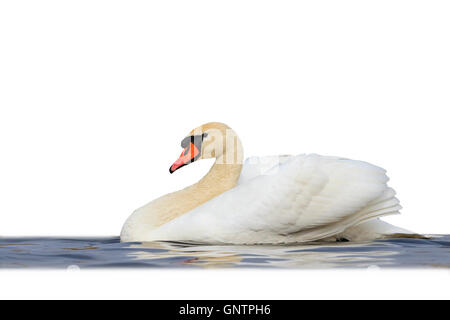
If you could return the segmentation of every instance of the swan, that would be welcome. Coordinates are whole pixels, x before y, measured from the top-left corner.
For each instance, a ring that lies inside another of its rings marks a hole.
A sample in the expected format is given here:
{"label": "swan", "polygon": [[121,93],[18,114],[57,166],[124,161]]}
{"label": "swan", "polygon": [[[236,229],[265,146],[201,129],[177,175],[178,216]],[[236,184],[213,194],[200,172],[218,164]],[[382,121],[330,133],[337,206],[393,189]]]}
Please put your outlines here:
{"label": "swan", "polygon": [[209,172],[198,182],[184,189],[163,196],[134,211],[124,224],[120,236],[122,242],[168,241],[189,241],[214,244],[278,244],[330,240],[362,241],[399,236],[415,237],[413,232],[391,225],[379,219],[381,216],[398,214],[401,207],[393,189],[387,185],[388,179],[385,170],[369,163],[342,158],[312,154],[258,157],[249,157],[244,162],[242,144],[235,131],[225,124],[217,122],[211,122],[195,128],[181,142],[183,152],[168,170],[172,173],[197,160],[211,158],[216,159]]}

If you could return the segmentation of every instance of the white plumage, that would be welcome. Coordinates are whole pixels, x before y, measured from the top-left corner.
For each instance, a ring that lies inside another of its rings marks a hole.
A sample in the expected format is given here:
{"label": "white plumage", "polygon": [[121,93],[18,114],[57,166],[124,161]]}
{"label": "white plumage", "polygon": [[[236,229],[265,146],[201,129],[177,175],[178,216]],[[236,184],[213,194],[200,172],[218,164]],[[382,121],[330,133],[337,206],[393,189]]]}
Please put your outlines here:
{"label": "white plumage", "polygon": [[[148,231],[146,240],[187,240],[211,243],[228,243],[243,244],[305,242],[345,235],[361,240],[365,240],[365,234],[374,237],[382,235],[384,231],[410,233],[405,230],[391,226],[376,219],[381,216],[398,213],[401,208],[393,190],[387,184],[388,178],[384,169],[365,162],[311,154],[310,155],[280,156],[257,158],[253,157],[246,160],[238,183],[235,187],[223,193],[192,210],[158,227]],[[372,219],[369,224],[364,222]]]}

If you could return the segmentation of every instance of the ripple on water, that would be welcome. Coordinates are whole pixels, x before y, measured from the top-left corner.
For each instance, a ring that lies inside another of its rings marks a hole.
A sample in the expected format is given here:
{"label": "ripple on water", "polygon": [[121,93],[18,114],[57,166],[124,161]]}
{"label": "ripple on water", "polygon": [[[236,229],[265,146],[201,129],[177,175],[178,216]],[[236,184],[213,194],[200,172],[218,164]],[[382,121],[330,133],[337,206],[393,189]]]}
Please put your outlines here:
{"label": "ripple on water", "polygon": [[400,238],[358,243],[346,242],[279,245],[255,245],[251,246],[233,245],[204,245],[196,243],[168,242],[120,243],[119,237],[89,238],[46,238],[42,237],[24,238],[0,238],[0,268],[67,268],[71,270],[87,268],[254,268],[369,268],[375,266],[383,268],[450,268],[450,235],[436,235],[428,239],[420,239]]}

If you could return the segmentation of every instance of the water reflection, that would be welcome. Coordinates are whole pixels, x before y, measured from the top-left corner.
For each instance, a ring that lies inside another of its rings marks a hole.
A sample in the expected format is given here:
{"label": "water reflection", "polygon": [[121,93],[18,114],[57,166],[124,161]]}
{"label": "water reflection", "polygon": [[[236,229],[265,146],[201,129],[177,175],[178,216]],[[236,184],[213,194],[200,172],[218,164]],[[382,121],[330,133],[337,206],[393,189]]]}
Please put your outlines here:
{"label": "water reflection", "polygon": [[246,246],[220,245],[204,245],[192,243],[166,242],[120,243],[118,237],[106,238],[77,238],[73,239],[55,238],[0,238],[0,268],[66,268],[71,265],[82,268],[134,267],[153,268],[283,268],[366,268],[371,266],[386,267],[431,267],[450,268],[450,235],[437,235],[429,239],[394,239],[361,243],[340,242],[336,243],[316,243],[276,246],[272,245]]}
{"label": "water reflection", "polygon": [[[138,249],[142,248],[149,249],[163,249],[167,251],[158,255],[158,259],[169,259],[173,257],[184,258],[179,262],[186,265],[202,267],[232,267],[236,266],[247,267],[273,267],[296,268],[317,268],[354,267],[363,267],[374,264],[388,264],[396,252],[390,251],[386,248],[365,243],[353,244],[327,243],[287,246],[270,246],[266,245],[256,246],[225,246],[182,244],[155,242],[131,244],[129,248]],[[131,252],[130,256],[137,260],[151,260],[156,258],[152,252],[138,250]]]}

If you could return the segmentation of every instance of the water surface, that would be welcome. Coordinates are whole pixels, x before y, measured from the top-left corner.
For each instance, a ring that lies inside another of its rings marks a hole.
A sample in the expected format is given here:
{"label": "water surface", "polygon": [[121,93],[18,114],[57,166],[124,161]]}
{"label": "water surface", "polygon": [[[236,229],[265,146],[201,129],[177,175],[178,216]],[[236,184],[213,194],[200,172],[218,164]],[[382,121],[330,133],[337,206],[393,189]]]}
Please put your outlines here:
{"label": "water surface", "polygon": [[318,243],[287,245],[256,245],[248,246],[226,245],[203,245],[190,243],[168,242],[120,243],[119,237],[97,238],[0,238],[0,268],[112,268],[116,267],[125,268],[278,268],[366,268],[370,267],[391,268],[450,268],[450,235],[435,235],[428,239],[393,239],[359,243],[349,242]]}

